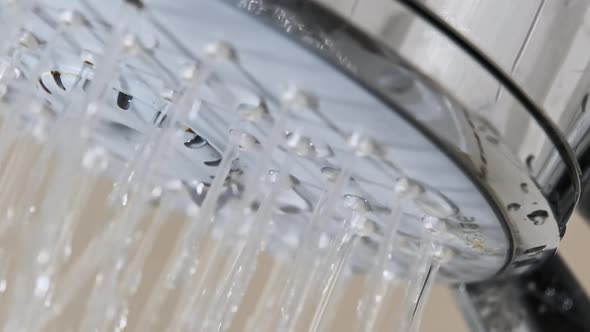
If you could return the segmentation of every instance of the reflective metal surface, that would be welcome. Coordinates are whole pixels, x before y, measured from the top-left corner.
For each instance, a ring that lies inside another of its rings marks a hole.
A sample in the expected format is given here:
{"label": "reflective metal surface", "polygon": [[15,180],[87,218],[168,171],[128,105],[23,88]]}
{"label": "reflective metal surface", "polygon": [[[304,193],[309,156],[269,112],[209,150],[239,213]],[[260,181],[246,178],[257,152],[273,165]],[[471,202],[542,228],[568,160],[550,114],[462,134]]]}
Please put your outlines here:
{"label": "reflective metal surface", "polygon": [[[470,158],[466,164],[473,168],[466,173],[476,177],[477,182],[483,180],[485,184],[484,194],[498,195],[492,199],[501,200],[500,209],[510,216],[498,223],[497,228],[508,219],[506,226],[510,228],[510,235],[514,236],[516,258],[511,263],[513,268],[519,269],[538,262],[542,256],[556,248],[559,236],[555,220],[546,230],[539,226],[548,223],[535,221],[541,215],[550,210],[547,206],[538,207],[540,194],[536,197],[530,194],[538,191],[534,182],[526,183],[528,170],[524,162],[520,161],[511,152],[500,132],[485,118],[473,111],[462,111],[464,117],[470,120],[458,125],[463,137],[476,143],[478,152],[467,154]],[[388,98],[404,102],[403,98],[394,99],[395,94],[379,85],[388,71],[392,71],[392,64],[405,63],[393,54],[393,50],[353,29],[344,22],[335,18],[321,20],[317,17],[325,17],[330,14],[326,12],[318,13],[319,9],[308,3],[300,3],[286,9],[292,13],[296,12],[296,17],[306,17],[308,29],[328,40],[331,46],[338,45],[340,54],[346,54],[348,68],[353,63],[353,76]],[[452,130],[417,112],[411,113],[410,117],[415,119],[438,135],[438,139],[446,139],[444,143],[456,146],[445,146],[443,150],[466,150],[457,146],[459,141],[448,135]],[[412,81],[419,77],[440,94],[444,91],[441,87],[419,75],[407,81]],[[501,154],[489,146],[505,146]],[[546,137],[538,126],[534,128],[541,137]],[[413,69],[405,69],[405,76],[412,75]],[[486,136],[479,132],[486,130],[491,134]],[[448,119],[453,117],[447,114],[441,117]],[[570,210],[573,203],[571,199],[569,203]],[[274,11],[267,9],[266,14]],[[326,53],[325,46],[321,53]],[[558,210],[553,204],[553,211]],[[494,79],[488,75],[488,80]]]}
{"label": "reflective metal surface", "polygon": [[[62,221],[57,206],[63,191],[77,200],[77,184],[85,190],[91,186],[70,175],[78,165],[110,176],[114,188],[107,201],[131,208],[114,219],[122,224],[87,247],[111,249],[108,244],[117,242],[102,264],[117,281],[116,252],[122,252],[143,212],[165,205],[189,218],[177,245],[179,256],[162,268],[162,281],[205,272],[185,289],[198,289],[220,272],[223,280],[215,289],[213,301],[203,300],[207,290],[179,295],[180,316],[190,317],[193,304],[198,310],[190,325],[208,316],[201,326],[227,329],[239,303],[262,250],[278,260],[293,257],[294,288],[288,282],[285,294],[304,294],[293,308],[300,312],[315,279],[325,284],[309,329],[319,330],[334,287],[345,293],[350,290],[339,278],[365,274],[370,291],[358,303],[380,305],[387,281],[408,278],[401,329],[416,329],[424,302],[434,280],[467,286],[458,288],[474,331],[543,330],[539,314],[555,323],[590,307],[541,266],[555,253],[580,193],[582,168],[590,166],[586,117],[588,76],[584,73],[572,79],[567,72],[590,59],[590,51],[575,52],[590,38],[582,31],[589,5],[573,1],[555,5],[543,0],[494,6],[479,1],[458,5],[443,1],[429,4],[445,18],[441,21],[419,2],[400,0],[394,2],[269,0],[163,1],[118,3],[134,15],[121,15],[121,21],[136,20],[120,29],[113,3],[81,0],[61,0],[36,4],[20,34],[0,61],[0,103],[6,142],[19,142],[10,152],[9,169],[19,171],[28,163],[18,152],[34,145],[53,147],[52,134],[73,158],[60,158],[39,218]],[[31,274],[17,272],[10,298],[16,303],[34,293],[34,304],[22,317],[35,317],[36,310],[52,306],[40,300],[50,288],[33,261],[44,264],[43,241],[22,240],[32,245],[22,264]],[[489,52],[541,102],[560,109],[547,114],[492,60],[448,26],[449,22],[486,49],[497,46],[502,52]],[[200,226],[192,219],[196,217],[207,223],[203,230],[217,243],[202,270],[191,268],[198,259],[188,243],[198,242]],[[8,330],[38,323],[20,317],[17,304],[9,312]],[[30,233],[51,243],[51,224],[44,224]],[[98,309],[84,317],[81,326],[102,325]],[[219,272],[214,269],[226,257],[225,242],[239,245]],[[89,301],[106,308],[101,292],[98,280]],[[50,156],[45,151],[30,174],[46,170]],[[36,215],[37,207],[27,200],[17,215]],[[134,192],[123,187],[134,179],[139,164],[141,185]],[[548,52],[541,46],[558,37],[561,49]],[[134,193],[146,194],[146,206],[133,204]],[[514,25],[494,26],[489,12]],[[13,222],[13,202],[8,200],[5,220]],[[80,287],[92,272],[64,285]],[[175,297],[163,281],[155,291]],[[32,189],[30,197],[43,182],[25,180]],[[17,184],[7,180],[9,193],[18,192]],[[162,302],[140,317],[154,316]],[[295,323],[281,314],[279,325]],[[159,228],[150,228],[152,236],[158,237]],[[509,34],[505,45],[494,44]],[[539,75],[531,74],[538,66],[544,69]],[[36,296],[39,279],[43,296]],[[65,5],[84,13],[60,9]],[[579,289],[569,278],[564,283]],[[313,260],[313,272],[305,270]],[[81,115],[89,121],[76,122]]]}
{"label": "reflective metal surface", "polygon": [[[557,1],[531,0],[527,1],[471,1],[458,3],[451,1],[420,1],[480,48],[516,80],[533,99],[542,106],[581,159],[587,147],[588,117],[585,111],[590,78],[588,69],[590,53],[587,47],[590,37],[587,32],[590,22],[590,12],[586,1]],[[498,82],[492,79],[469,59],[460,48],[455,47],[445,35],[438,32],[396,1],[341,1],[319,0],[369,34],[397,51],[415,66],[446,88],[471,110],[480,113],[498,130],[514,154],[529,167],[538,184],[554,203],[554,208],[561,211],[567,210],[572,195],[568,191],[571,186],[563,177],[563,166],[553,146],[539,130],[530,117],[519,107]],[[567,217],[560,221],[560,231],[563,236]]]}
{"label": "reflective metal surface", "polygon": [[[166,88],[166,71],[174,71],[204,55],[203,45],[224,41],[239,53],[239,62],[219,65],[215,69],[225,90],[251,106],[268,105],[272,121],[282,94],[292,85],[313,95],[318,106],[311,112],[294,114],[289,126],[310,143],[292,172],[300,186],[293,194],[300,202],[297,213],[308,214],[319,193],[316,184],[328,172],[350,162],[347,156],[350,137],[359,134],[371,138],[362,143],[370,147],[368,155],[350,165],[355,180],[347,193],[367,201],[379,226],[381,214],[389,210],[392,185],[399,177],[412,178],[425,192],[412,205],[402,223],[401,232],[407,239],[407,251],[411,253],[419,236],[419,220],[425,213],[436,214],[446,222],[448,231],[442,242],[458,254],[442,268],[442,277],[452,282],[486,279],[496,275],[524,270],[550,256],[558,245],[560,234],[558,224],[567,217],[575,198],[566,195],[572,186],[566,186],[565,194],[555,199],[555,181],[569,178],[562,170],[557,178],[535,170],[539,158],[525,162],[532,152],[514,143],[505,126],[499,125],[498,118],[512,113],[527,120],[527,135],[534,135],[551,151],[555,150],[546,134],[509,93],[500,89],[499,98],[504,104],[495,111],[481,111],[481,100],[475,97],[482,89],[455,87],[449,74],[441,70],[438,77],[424,68],[427,63],[436,69],[451,67],[434,60],[452,59],[457,70],[476,73],[478,85],[500,88],[498,82],[474,63],[459,49],[426,24],[415,19],[402,8],[383,3],[385,17],[402,17],[403,27],[394,29],[396,38],[380,36],[361,11],[368,8],[360,3],[349,12],[349,19],[363,28],[358,30],[332,12],[319,7],[313,2],[252,0],[190,3],[154,3],[150,5],[153,29],[142,29],[142,43],[158,45],[150,54],[161,63],[155,66],[140,59],[134,65],[149,72],[160,66],[153,79],[127,77],[113,84],[113,103],[125,110],[125,98],[133,97],[135,116],[116,111],[102,123],[104,133],[100,138],[124,160],[134,145],[133,140],[158,114],[154,99]],[[227,134],[235,120],[235,114],[221,111],[228,103],[216,92],[216,83],[211,83],[199,114],[215,122],[186,118],[187,137],[177,148],[183,162],[171,162],[169,178],[181,178],[193,192],[191,197],[198,200],[198,186],[207,182],[226,144]],[[103,24],[113,10],[106,5],[82,2],[81,9],[95,13],[96,24]],[[448,53],[431,52],[415,46],[423,34]],[[56,91],[62,88],[49,73],[40,79],[46,90]],[[282,229],[297,232],[297,216],[285,215]],[[79,71],[79,65],[72,65],[72,59],[63,59],[63,67],[57,68],[65,74]],[[550,154],[552,163],[543,163],[559,171],[565,168],[559,155]],[[277,248],[290,245],[284,234],[277,234]],[[194,19],[208,29],[196,31],[190,27]],[[40,39],[47,38],[41,22],[35,31]],[[191,150],[192,141],[197,138],[206,143]],[[242,160],[236,168],[247,167],[249,160]],[[366,254],[371,255],[374,245],[368,242]],[[402,255],[400,264],[412,259],[410,255]],[[413,31],[417,35],[410,38],[400,33]],[[381,234],[377,231],[372,241],[378,242]],[[455,81],[465,84],[461,73]],[[128,140],[128,145],[121,145],[121,136]],[[428,61],[412,53],[431,57]],[[255,134],[264,128],[251,128]]]}
{"label": "reflective metal surface", "polygon": [[[578,157],[585,174],[587,167],[588,124],[586,111],[589,86],[589,71],[590,55],[587,46],[590,37],[587,32],[590,20],[587,1],[518,1],[502,1],[491,3],[484,1],[470,1],[466,3],[457,3],[450,1],[425,1],[424,3],[483,50],[516,79],[533,98],[545,108],[547,113],[567,138]],[[514,109],[504,90],[463,56],[461,51],[450,44],[448,38],[436,32],[394,1],[338,1],[320,1],[339,13],[376,39],[399,51],[408,60],[448,89],[471,109],[480,113],[494,125],[506,140],[512,151],[527,164],[538,183],[555,204],[556,209],[563,211],[571,204],[571,187],[563,178],[563,169],[551,144],[535,129],[527,115]],[[560,234],[564,234],[566,219],[560,221]]]}
{"label": "reflective metal surface", "polygon": [[[410,84],[398,91],[399,99],[431,121],[440,122],[445,134],[462,143],[456,150],[441,148],[431,132],[421,128],[405,113],[401,116],[390,109],[403,107],[379,98],[342,72],[341,68],[351,71],[355,57],[363,55],[353,43],[350,50],[334,47],[326,52],[339,66],[333,67],[313,53],[325,40],[316,40],[311,52],[300,44],[285,38],[285,27],[293,37],[308,38],[305,33],[297,34],[292,22],[278,21],[282,30],[272,29],[258,21],[268,17],[253,15],[232,3],[200,2],[195,4],[152,4],[151,26],[138,29],[137,42],[130,45],[149,50],[127,60],[127,66],[111,84],[111,92],[97,125],[98,133],[96,140],[109,149],[115,159],[109,165],[115,175],[124,166],[137,143],[152,124],[160,122],[159,111],[163,106],[159,96],[173,93],[167,90],[171,79],[167,72],[178,72],[205,57],[210,45],[229,45],[239,56],[239,62],[219,62],[213,68],[215,75],[203,90],[203,102],[198,107],[198,115],[184,119],[187,135],[179,139],[162,177],[162,183],[181,183],[188,188],[186,198],[199,203],[228,141],[228,134],[234,127],[240,115],[231,111],[236,104],[246,109],[267,108],[263,121],[276,121],[282,96],[293,87],[303,94],[302,101],[309,110],[295,111],[289,118],[287,136],[291,149],[298,154],[292,167],[292,192],[279,198],[285,205],[283,214],[275,221],[278,229],[273,244],[277,253],[297,245],[303,229],[302,220],[311,213],[318,198],[323,180],[348,168],[354,179],[345,189],[346,197],[357,198],[368,206],[370,218],[376,226],[374,232],[368,236],[358,257],[357,270],[362,272],[384,234],[380,230],[386,226],[388,212],[392,209],[393,186],[400,177],[410,178],[421,191],[408,205],[400,229],[405,239],[403,252],[391,263],[404,272],[413,260],[421,233],[421,219],[426,213],[444,219],[447,231],[439,241],[457,254],[442,267],[441,278],[452,282],[484,279],[497,274],[511,254],[511,241],[498,222],[497,213],[454,160],[466,154],[479,157],[480,144],[475,136],[462,133],[468,122],[459,105],[420,81],[400,65],[391,66],[381,84],[395,89],[400,78]],[[102,46],[100,31],[94,35],[88,25],[98,27],[109,23],[105,18],[113,15],[111,6],[84,2],[74,2],[82,11],[94,13],[87,24],[74,28],[55,58],[56,65],[50,66],[40,78],[37,91],[47,100],[52,118],[58,118],[63,98],[82,77],[77,74]],[[49,5],[40,9],[30,27],[32,34],[42,42],[49,40],[60,13]],[[230,185],[227,195],[239,195],[242,171],[253,164],[246,154],[234,164],[235,193]],[[248,124],[244,127],[253,137],[250,145],[257,147],[256,137],[263,137],[268,128]],[[30,57],[23,57],[24,76],[35,66],[36,56],[34,50]],[[17,97],[18,90],[9,89],[4,101],[9,103]],[[192,30],[193,19],[199,19],[204,30]],[[187,16],[174,11],[175,5],[191,14]],[[376,67],[363,69],[367,74],[383,65],[375,61]],[[350,149],[350,143],[357,146],[356,157]],[[551,228],[549,221],[538,228]]]}

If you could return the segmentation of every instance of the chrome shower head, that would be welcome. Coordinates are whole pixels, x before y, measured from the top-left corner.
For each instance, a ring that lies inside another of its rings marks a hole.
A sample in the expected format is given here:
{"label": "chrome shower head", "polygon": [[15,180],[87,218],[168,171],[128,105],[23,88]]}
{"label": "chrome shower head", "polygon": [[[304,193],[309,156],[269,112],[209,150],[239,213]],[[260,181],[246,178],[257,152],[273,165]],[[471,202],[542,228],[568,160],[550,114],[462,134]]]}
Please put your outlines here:
{"label": "chrome shower head", "polygon": [[[162,216],[174,212],[186,218],[175,249],[140,315],[140,329],[158,326],[156,314],[179,289],[185,289],[168,329],[224,330],[228,328],[263,252],[294,266],[273,303],[282,307],[276,323],[254,316],[253,330],[260,322],[281,328],[294,328],[315,281],[323,288],[309,327],[311,332],[327,328],[325,313],[334,293],[343,292],[342,275],[368,276],[365,307],[378,308],[372,301],[392,277],[412,279],[405,299],[410,308],[405,323],[410,324],[421,308],[421,288],[429,288],[438,271],[438,280],[453,283],[478,281],[525,271],[553,254],[562,234],[560,227],[572,211],[577,193],[555,197],[558,181],[580,182],[562,138],[521,92],[492,67],[479,69],[486,79],[505,86],[510,110],[528,118],[530,132],[551,147],[551,172],[534,172],[490,116],[475,110],[427,76],[396,51],[315,2],[246,0],[158,2],[160,1],[62,1],[8,3],[4,41],[0,69],[2,124],[0,135],[0,155],[5,164],[0,184],[10,192],[0,197],[0,234],[25,233],[23,261],[18,264],[25,275],[9,291],[7,330],[41,330],[57,317],[87,280],[95,279],[87,305],[108,316],[86,314],[80,321],[81,330],[111,327],[137,289],[134,279],[158,241],[158,232],[167,227]],[[72,257],[71,239],[85,226],[80,217],[100,179],[111,178],[115,187],[105,199],[113,213],[76,259]],[[466,63],[480,68],[479,57],[461,49],[465,45],[448,43],[464,54]],[[374,327],[370,308],[360,311],[364,328]],[[149,209],[157,210],[151,227],[141,222]],[[200,258],[209,238],[214,239],[209,260]],[[55,276],[64,269],[66,292]],[[212,291],[202,285],[220,277]],[[43,314],[43,320],[33,323],[26,319]],[[25,184],[14,180],[17,173],[24,174]],[[31,157],[23,150],[38,149]]]}

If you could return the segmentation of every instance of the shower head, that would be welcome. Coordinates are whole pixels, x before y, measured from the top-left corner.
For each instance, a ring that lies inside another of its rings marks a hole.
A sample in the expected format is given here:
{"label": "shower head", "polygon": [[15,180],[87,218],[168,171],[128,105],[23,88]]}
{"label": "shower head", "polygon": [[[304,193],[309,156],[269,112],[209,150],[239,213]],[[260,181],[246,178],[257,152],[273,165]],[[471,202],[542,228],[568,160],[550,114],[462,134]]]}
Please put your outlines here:
{"label": "shower head", "polygon": [[[176,81],[183,70],[198,70],[206,65],[212,73],[202,88],[202,98],[189,114],[178,120],[187,133],[173,145],[178,155],[166,161],[162,181],[179,180],[195,188],[210,183],[233,126],[247,126],[257,144],[280,115],[285,98],[295,99],[284,129],[286,138],[284,152],[291,143],[296,156],[291,171],[293,193],[284,198],[285,219],[297,220],[297,215],[311,214],[324,182],[343,168],[350,168],[351,178],[340,195],[353,195],[366,202],[375,226],[374,231],[367,239],[367,250],[381,239],[387,213],[392,209],[393,188],[400,178],[419,188],[404,212],[399,229],[406,238],[409,252],[420,236],[421,220],[425,214],[442,219],[447,227],[441,241],[455,252],[454,258],[444,266],[441,275],[452,282],[479,280],[526,266],[551,255],[559,240],[558,221],[566,216],[557,214],[524,163],[514,155],[500,133],[481,114],[471,111],[389,49],[312,3],[249,1],[243,2],[154,4],[144,10],[146,17],[139,31],[130,30],[138,54],[128,58],[121,72],[113,72],[106,97],[110,107],[100,117],[97,139],[114,155],[113,174],[121,167],[162,110],[162,94],[174,93]],[[116,17],[113,7],[106,4],[92,10],[86,19],[90,22],[67,33],[78,50],[56,48],[54,58],[40,77],[41,92],[49,99],[68,92],[76,82],[84,62],[77,54],[101,53],[100,35],[89,39],[89,34],[108,31],[108,17]],[[238,182],[255,155],[243,154],[232,168]],[[37,39],[49,40],[52,32],[37,21],[30,31]],[[58,12],[41,8],[40,18],[59,24]],[[83,1],[78,11],[89,13]]]}
{"label": "shower head", "polygon": [[[44,249],[61,250],[59,230],[74,226],[72,206],[85,204],[93,184],[82,173],[106,175],[116,184],[107,201],[116,207],[114,221],[104,232],[123,242],[139,227],[139,220],[149,207],[164,205],[197,221],[183,230],[178,257],[165,271],[173,281],[196,259],[195,245],[187,245],[207,234],[223,241],[238,242],[234,265],[227,265],[233,279],[221,280],[235,293],[235,279],[246,278],[241,271],[264,250],[279,259],[295,256],[295,264],[313,264],[315,255],[324,257],[334,273],[342,263],[352,275],[370,275],[387,270],[401,278],[415,278],[424,266],[436,266],[439,281],[461,284],[525,272],[554,254],[579,194],[579,169],[568,143],[534,103],[498,68],[463,39],[446,42],[484,82],[502,87],[505,108],[493,114],[479,110],[452,86],[442,86],[399,50],[367,32],[362,22],[346,19],[315,1],[245,0],[201,1],[64,1],[7,3],[0,13],[9,28],[1,38],[0,76],[2,121],[0,156],[9,170],[20,170],[28,161],[10,156],[25,148],[40,147],[31,176],[47,172],[49,159],[56,163],[51,181],[30,180],[19,198],[0,197],[2,209],[19,217],[3,216],[7,225],[35,214],[54,221],[37,234],[40,245],[27,251],[42,267],[53,256]],[[510,111],[527,120],[526,135],[536,138],[543,153],[535,158],[497,124]],[[99,234],[96,246],[110,248],[97,265],[109,265],[109,256],[124,256],[125,247]],[[41,204],[31,214],[29,200],[39,196],[39,187],[48,188]],[[436,22],[420,21],[431,34],[443,36]],[[2,172],[3,184],[19,188],[7,170]],[[412,6],[395,8],[407,15],[418,15]],[[13,294],[26,294],[27,280]],[[311,326],[320,326],[321,314],[317,314]],[[32,268],[41,275],[44,267]],[[97,322],[85,320],[87,328]],[[29,281],[39,287],[39,278]],[[220,323],[226,316],[211,319]]]}

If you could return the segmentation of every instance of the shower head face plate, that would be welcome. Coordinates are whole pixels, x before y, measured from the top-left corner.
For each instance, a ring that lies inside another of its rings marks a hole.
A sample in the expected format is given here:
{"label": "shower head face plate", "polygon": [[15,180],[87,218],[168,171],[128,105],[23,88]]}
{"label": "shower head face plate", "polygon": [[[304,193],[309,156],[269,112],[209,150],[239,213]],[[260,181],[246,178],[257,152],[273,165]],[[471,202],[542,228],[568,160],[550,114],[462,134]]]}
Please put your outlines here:
{"label": "shower head face plate", "polygon": [[[513,160],[494,136],[494,130],[400,60],[392,61],[362,49],[345,31],[332,37],[311,31],[288,9],[263,5],[262,1],[152,1],[145,7],[146,17],[133,28],[138,52],[125,58],[106,95],[93,139],[109,150],[114,160],[109,166],[112,176],[118,174],[149,129],[163,121],[161,112],[175,97],[182,74],[193,67],[212,71],[199,91],[191,111],[178,121],[174,157],[166,161],[166,168],[155,181],[162,184],[181,183],[186,192],[185,199],[178,202],[179,208],[191,202],[200,204],[226,148],[231,130],[238,128],[250,134],[249,148],[258,149],[285,107],[285,95],[296,101],[290,106],[284,134],[285,142],[275,163],[277,171],[285,154],[292,156],[289,189],[280,194],[271,249],[278,253],[295,249],[300,242],[305,223],[330,180],[346,169],[352,175],[338,197],[361,202],[373,227],[364,237],[363,245],[356,255],[355,271],[362,273],[384,239],[389,216],[396,204],[403,204],[403,213],[398,230],[400,250],[390,263],[400,274],[409,269],[424,231],[423,220],[429,216],[440,219],[445,227],[436,240],[455,254],[441,266],[441,281],[458,282],[487,279],[507,270],[523,268],[548,255],[558,244],[552,236],[557,231],[550,208],[527,175],[526,169]],[[39,40],[47,42],[58,24],[61,7],[77,8],[88,22],[68,29],[61,47],[39,79],[37,91],[47,102],[53,118],[59,118],[68,93],[83,81],[92,84],[93,76],[81,77],[83,67],[104,52],[103,43],[115,21],[116,13],[112,1],[54,1],[43,3],[26,28]],[[226,188],[228,196],[239,195],[245,175],[251,170],[256,154],[243,153],[234,163]],[[23,48],[22,66],[30,71],[39,60],[39,50]],[[416,189],[409,197],[396,198],[394,189],[401,179]],[[510,189],[515,182],[527,192],[526,200]],[[514,256],[527,255],[530,259],[514,266]],[[337,212],[332,219],[335,230],[342,221]],[[520,227],[508,221],[518,219]],[[533,205],[538,213],[531,216]],[[10,103],[10,96],[2,102]]]}

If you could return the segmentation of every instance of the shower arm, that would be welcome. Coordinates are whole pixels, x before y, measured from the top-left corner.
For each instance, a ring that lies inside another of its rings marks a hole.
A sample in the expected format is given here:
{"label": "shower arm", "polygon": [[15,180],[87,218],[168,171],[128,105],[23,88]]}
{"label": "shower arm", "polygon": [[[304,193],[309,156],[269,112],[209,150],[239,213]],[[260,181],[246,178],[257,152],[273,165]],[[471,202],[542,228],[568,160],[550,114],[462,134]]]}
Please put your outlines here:
{"label": "shower arm", "polygon": [[507,331],[530,332],[571,331],[585,331],[590,330],[590,302],[585,292],[561,257],[557,255],[537,269],[530,273],[517,278],[494,280],[478,283],[457,286],[453,288],[454,295],[470,329],[475,332]]}

